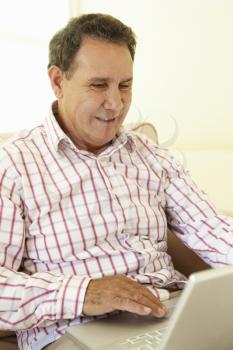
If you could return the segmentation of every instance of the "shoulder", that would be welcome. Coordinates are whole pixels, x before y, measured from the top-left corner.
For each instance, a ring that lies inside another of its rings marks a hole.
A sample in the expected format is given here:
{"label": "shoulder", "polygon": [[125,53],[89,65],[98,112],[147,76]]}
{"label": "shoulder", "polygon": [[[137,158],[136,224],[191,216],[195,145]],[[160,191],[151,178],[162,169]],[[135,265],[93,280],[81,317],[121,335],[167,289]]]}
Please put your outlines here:
{"label": "shoulder", "polygon": [[132,139],[135,145],[135,148],[136,152],[140,152],[143,156],[149,159],[153,160],[153,159],[161,163],[168,161],[170,161],[173,157],[168,149],[162,147],[146,136],[140,133],[132,132],[128,133],[128,134]]}
{"label": "shoulder", "polygon": [[29,154],[35,156],[36,156],[37,148],[39,149],[42,141],[42,136],[44,129],[42,125],[41,125],[29,130],[23,130],[11,137],[6,140],[0,144],[0,169],[1,173],[5,171],[15,170],[19,175],[21,164],[27,161]]}
{"label": "shoulder", "polygon": [[135,146],[135,151],[138,155],[146,160],[147,164],[151,166],[155,170],[161,170],[167,173],[175,172],[179,172],[184,170],[183,159],[180,159],[181,157],[174,156],[174,151],[172,151],[159,145],[152,140],[146,136],[140,133],[133,132],[129,131],[131,132],[127,132],[128,136],[131,137]]}

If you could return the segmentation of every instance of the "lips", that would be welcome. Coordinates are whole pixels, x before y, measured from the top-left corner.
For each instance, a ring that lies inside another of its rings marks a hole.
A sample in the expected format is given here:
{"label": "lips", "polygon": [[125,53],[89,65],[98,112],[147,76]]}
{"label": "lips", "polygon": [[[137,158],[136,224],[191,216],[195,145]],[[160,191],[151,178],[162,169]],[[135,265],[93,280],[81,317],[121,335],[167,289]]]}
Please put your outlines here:
{"label": "lips", "polygon": [[96,119],[103,122],[108,122],[106,123],[114,121],[116,118],[115,117],[113,118],[100,117],[96,116]]}

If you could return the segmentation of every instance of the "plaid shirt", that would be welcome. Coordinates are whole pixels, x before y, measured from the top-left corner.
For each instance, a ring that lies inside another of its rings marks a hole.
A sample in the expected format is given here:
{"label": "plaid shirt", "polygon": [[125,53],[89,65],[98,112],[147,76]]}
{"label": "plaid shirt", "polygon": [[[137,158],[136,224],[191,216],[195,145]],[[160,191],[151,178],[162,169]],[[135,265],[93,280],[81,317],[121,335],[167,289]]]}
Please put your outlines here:
{"label": "plaid shirt", "polygon": [[0,279],[1,286],[0,301],[0,328],[16,330],[20,349],[39,349],[58,338],[65,333],[66,326],[92,319],[81,317],[86,288],[90,280],[109,275],[125,274],[142,283],[151,283],[159,295],[163,288],[182,279],[182,275],[175,270],[167,251],[167,222],[174,229],[182,240],[202,257],[206,262],[215,267],[233,263],[233,219],[218,215],[204,193],[198,189],[182,166],[165,150],[158,147],[142,136],[129,132],[122,132],[105,151],[97,156],[78,149],[61,129],[51,111],[43,124],[28,132],[24,132],[2,146],[0,154]]}

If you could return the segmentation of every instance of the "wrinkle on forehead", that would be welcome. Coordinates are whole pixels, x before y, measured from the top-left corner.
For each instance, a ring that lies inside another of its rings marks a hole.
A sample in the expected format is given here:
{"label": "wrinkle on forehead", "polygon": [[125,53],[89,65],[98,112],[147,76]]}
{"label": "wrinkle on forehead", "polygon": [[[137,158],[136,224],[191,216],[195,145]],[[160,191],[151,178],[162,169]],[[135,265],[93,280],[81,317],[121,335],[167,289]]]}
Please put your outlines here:
{"label": "wrinkle on forehead", "polygon": [[127,46],[123,44],[114,43],[102,40],[95,39],[88,37],[83,43],[76,55],[71,68],[71,74],[74,74],[78,68],[83,68],[92,73],[94,77],[101,78],[111,78],[108,73],[113,71],[120,72],[123,80],[127,80],[132,78],[132,72],[133,62],[129,51]]}

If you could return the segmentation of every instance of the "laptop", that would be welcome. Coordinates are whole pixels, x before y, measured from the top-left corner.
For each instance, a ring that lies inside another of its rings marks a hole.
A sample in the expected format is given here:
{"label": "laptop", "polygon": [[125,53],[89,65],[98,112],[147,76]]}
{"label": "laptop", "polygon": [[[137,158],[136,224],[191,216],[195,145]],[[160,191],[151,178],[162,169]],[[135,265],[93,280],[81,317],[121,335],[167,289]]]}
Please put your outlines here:
{"label": "laptop", "polygon": [[217,269],[210,269],[192,274],[189,278],[185,287],[181,295],[165,302],[169,311],[168,317],[161,319],[157,319],[152,316],[140,316],[125,312],[105,318],[84,324],[73,326],[68,328],[66,333],[73,341],[77,345],[77,349],[100,350],[125,350],[130,349],[141,350],[233,350],[233,266],[227,266]]}

